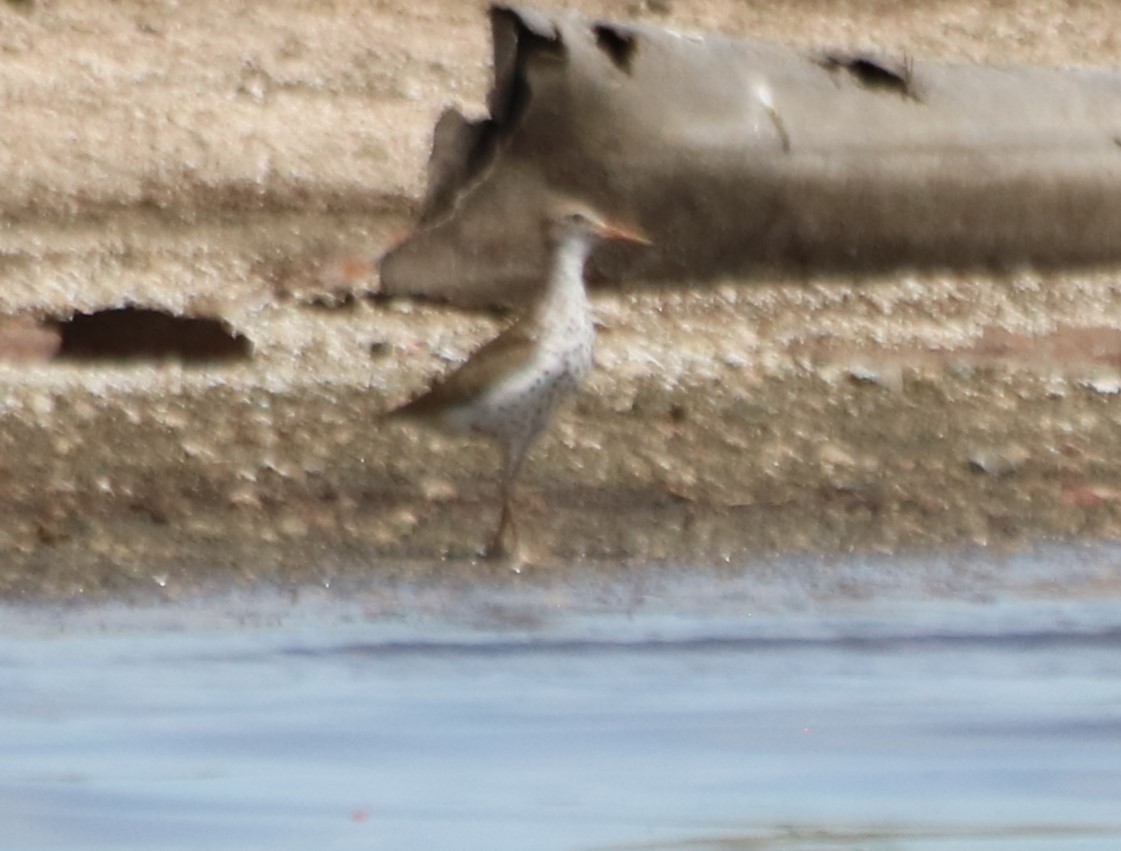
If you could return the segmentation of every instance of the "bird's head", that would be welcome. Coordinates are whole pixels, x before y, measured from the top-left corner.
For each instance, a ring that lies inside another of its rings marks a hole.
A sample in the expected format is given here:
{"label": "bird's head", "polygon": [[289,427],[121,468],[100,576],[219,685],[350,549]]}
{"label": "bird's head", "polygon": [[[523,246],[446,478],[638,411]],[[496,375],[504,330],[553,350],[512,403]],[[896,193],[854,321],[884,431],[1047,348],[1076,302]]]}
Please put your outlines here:
{"label": "bird's head", "polygon": [[583,237],[591,241],[606,240],[627,241],[650,246],[650,240],[638,230],[609,220],[595,209],[583,203],[564,199],[553,204],[548,211],[545,222],[548,236],[552,242],[559,242],[578,237]]}

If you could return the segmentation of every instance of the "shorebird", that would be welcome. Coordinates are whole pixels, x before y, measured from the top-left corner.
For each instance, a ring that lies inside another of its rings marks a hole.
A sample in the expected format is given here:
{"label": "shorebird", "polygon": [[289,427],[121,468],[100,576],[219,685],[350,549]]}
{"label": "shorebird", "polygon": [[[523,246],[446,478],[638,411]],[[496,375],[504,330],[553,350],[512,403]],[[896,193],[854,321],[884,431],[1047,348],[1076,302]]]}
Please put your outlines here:
{"label": "shorebird", "polygon": [[[517,551],[517,531],[512,508],[514,484],[528,450],[547,425],[558,403],[577,390],[591,369],[595,331],[584,283],[584,264],[598,241],[609,239],[650,244],[641,233],[609,222],[593,209],[572,200],[553,204],[543,223],[551,257],[547,280],[533,306],[510,327],[474,353],[464,364],[415,399],[390,412],[389,416],[436,426],[449,434],[479,434],[495,440],[502,452],[500,492],[502,506],[499,524],[483,553],[488,557],[501,557]],[[514,538],[514,547],[506,548],[507,536]]]}

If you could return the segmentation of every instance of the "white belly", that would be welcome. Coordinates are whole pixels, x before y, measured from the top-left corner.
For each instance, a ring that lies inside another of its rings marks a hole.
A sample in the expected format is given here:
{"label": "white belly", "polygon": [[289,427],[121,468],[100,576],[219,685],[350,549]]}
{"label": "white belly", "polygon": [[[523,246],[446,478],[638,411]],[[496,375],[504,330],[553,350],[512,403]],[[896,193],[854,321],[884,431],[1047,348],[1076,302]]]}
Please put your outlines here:
{"label": "white belly", "polygon": [[528,440],[538,433],[548,422],[553,411],[563,399],[575,393],[586,377],[592,365],[592,342],[568,339],[563,348],[543,348],[524,368],[499,381],[474,403],[462,406],[448,413],[447,425],[457,431],[479,432],[502,440]]}

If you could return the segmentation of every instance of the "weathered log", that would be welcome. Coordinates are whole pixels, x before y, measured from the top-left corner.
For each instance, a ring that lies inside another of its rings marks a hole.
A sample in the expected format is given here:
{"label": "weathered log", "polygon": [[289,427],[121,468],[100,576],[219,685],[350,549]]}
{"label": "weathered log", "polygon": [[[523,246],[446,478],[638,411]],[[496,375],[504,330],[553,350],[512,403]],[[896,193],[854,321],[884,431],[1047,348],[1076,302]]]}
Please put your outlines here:
{"label": "weathered log", "polygon": [[592,280],[703,280],[723,276],[818,271],[873,272],[900,267],[1067,266],[1117,262],[1121,253],[1121,73],[1110,70],[979,66],[828,52],[814,53],[760,41],[685,35],[654,28],[592,21],[570,13],[549,14],[499,5],[492,8],[495,77],[487,119],[472,122],[450,109],[435,128],[427,194],[416,234],[383,257],[381,276],[386,293],[430,296],[464,304],[518,301],[538,277],[543,248],[537,223],[544,200],[553,192],[585,197],[615,217],[637,224],[652,236],[656,249],[604,248],[592,262]]}

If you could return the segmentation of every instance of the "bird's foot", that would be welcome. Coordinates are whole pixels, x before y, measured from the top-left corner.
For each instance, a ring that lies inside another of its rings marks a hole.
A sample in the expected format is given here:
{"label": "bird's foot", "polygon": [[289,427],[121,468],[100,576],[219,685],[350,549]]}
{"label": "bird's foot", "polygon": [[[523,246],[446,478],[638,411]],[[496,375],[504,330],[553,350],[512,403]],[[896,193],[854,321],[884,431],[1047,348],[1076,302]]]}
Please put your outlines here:
{"label": "bird's foot", "polygon": [[511,543],[506,536],[496,535],[482,551],[482,557],[489,561],[506,566],[515,573],[521,573],[524,568],[534,563],[534,559],[532,555],[516,536],[508,536],[514,538]]}
{"label": "bird's foot", "polygon": [[499,560],[508,558],[517,550],[518,540],[517,527],[513,519],[508,494],[504,491],[503,498],[504,500],[500,522],[482,553],[483,557],[489,560]]}
{"label": "bird's foot", "polygon": [[511,551],[504,541],[502,536],[496,535],[487,544],[481,552],[482,557],[488,560],[501,560],[510,557]]}

